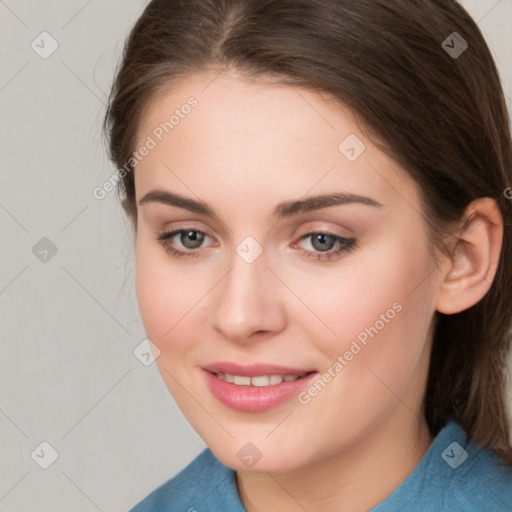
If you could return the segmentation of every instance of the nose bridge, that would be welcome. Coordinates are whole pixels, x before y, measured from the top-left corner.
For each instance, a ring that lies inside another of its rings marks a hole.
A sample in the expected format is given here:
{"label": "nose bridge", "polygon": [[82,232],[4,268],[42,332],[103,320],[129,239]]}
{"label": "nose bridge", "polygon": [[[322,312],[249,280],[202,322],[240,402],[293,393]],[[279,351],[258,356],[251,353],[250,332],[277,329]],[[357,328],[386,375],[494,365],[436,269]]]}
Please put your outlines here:
{"label": "nose bridge", "polygon": [[248,339],[255,332],[281,330],[284,319],[282,306],[279,302],[279,294],[276,290],[277,283],[275,278],[266,266],[268,262],[261,246],[256,246],[255,240],[245,239],[237,247],[229,263],[231,268],[218,285],[213,299],[212,310],[212,324],[215,329],[222,332],[226,338],[241,341]]}

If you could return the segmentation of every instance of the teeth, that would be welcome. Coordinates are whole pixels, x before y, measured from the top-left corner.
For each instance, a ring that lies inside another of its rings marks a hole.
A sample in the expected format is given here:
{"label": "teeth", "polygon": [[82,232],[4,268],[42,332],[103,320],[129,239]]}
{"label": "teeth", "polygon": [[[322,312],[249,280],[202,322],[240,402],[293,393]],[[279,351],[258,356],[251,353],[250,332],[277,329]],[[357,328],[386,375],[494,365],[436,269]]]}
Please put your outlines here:
{"label": "teeth", "polygon": [[[269,385],[272,385],[279,384],[283,381],[285,376],[277,375],[270,375],[269,378]],[[288,380],[295,380],[299,377],[298,376],[294,376],[288,375]]]}
{"label": "teeth", "polygon": [[236,385],[247,386],[262,387],[279,384],[284,381],[287,382],[296,380],[299,378],[304,376],[306,374],[298,375],[266,375],[250,377],[248,376],[240,376],[217,372],[217,377],[229,383],[233,383]]}
{"label": "teeth", "polygon": [[251,383],[251,378],[247,376],[234,376],[234,384],[241,385],[250,385]]}
{"label": "teeth", "polygon": [[270,377],[268,376],[256,376],[249,379],[252,386],[256,386],[258,387],[265,386],[269,386],[270,384]]}

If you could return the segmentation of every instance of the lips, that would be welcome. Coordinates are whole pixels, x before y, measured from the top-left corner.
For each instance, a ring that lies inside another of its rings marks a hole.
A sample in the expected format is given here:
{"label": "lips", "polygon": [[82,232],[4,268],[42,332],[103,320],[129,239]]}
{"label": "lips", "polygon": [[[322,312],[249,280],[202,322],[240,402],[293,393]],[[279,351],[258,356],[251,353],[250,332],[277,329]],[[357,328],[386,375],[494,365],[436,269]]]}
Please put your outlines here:
{"label": "lips", "polygon": [[235,410],[246,412],[261,412],[278,405],[290,399],[308,385],[317,373],[315,370],[304,368],[296,368],[267,364],[256,364],[244,365],[228,362],[220,362],[204,366],[203,369],[207,385],[211,392],[221,403]]}

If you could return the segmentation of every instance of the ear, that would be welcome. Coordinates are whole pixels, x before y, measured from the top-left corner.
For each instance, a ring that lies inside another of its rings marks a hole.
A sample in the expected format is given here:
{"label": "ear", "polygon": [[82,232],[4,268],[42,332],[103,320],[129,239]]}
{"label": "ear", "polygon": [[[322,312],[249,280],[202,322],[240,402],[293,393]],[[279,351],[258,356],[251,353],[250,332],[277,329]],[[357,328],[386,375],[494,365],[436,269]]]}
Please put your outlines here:
{"label": "ear", "polygon": [[462,228],[455,234],[455,240],[450,245],[450,260],[447,265],[448,269],[440,286],[436,306],[437,311],[446,314],[452,314],[460,312],[469,308],[481,300],[490,288],[498,267],[503,237],[503,219],[496,201],[488,196],[473,201],[467,208],[463,218]]}

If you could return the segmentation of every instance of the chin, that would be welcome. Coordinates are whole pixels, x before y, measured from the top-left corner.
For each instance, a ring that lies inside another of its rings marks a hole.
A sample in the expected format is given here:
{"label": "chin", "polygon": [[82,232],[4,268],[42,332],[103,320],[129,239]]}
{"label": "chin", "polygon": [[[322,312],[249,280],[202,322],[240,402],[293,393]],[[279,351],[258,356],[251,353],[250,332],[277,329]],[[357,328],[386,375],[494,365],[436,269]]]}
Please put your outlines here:
{"label": "chin", "polygon": [[280,452],[277,448],[268,444],[263,446],[248,442],[245,443],[232,441],[231,443],[217,444],[219,443],[208,444],[210,449],[218,460],[223,464],[236,471],[256,473],[266,473],[270,472],[275,474],[284,473],[298,469],[307,462],[296,455],[300,452],[300,447],[290,447],[289,450]]}

